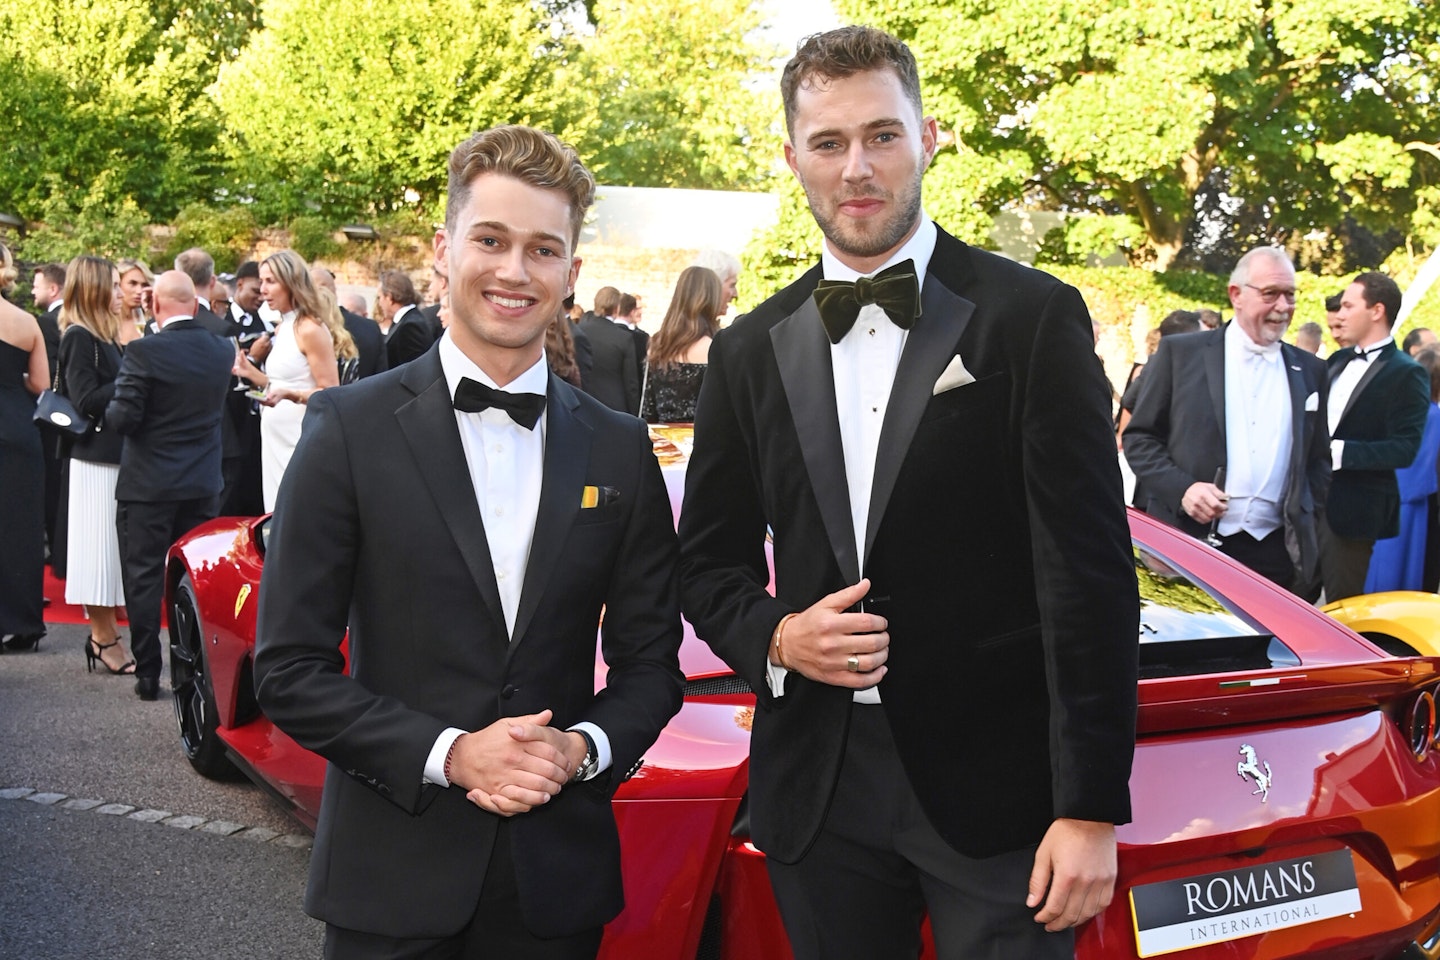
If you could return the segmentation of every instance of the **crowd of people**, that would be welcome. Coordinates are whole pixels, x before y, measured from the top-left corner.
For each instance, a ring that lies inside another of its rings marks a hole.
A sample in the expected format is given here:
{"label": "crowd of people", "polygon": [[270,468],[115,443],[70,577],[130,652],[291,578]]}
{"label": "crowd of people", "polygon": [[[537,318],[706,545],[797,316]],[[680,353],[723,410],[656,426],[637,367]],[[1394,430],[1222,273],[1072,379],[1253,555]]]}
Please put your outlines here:
{"label": "crowd of people", "polygon": [[[219,446],[189,466],[208,476],[214,467],[215,503],[165,527],[171,540],[205,519],[220,514],[252,515],[273,510],[280,483],[302,431],[307,402],[314,393],[407,363],[431,349],[448,325],[449,295],[442,272],[431,274],[428,304],[422,304],[411,275],[395,269],[380,274],[373,320],[363,295],[338,296],[334,272],[287,249],[241,265],[233,275],[217,275],[210,254],[193,248],[177,256],[173,270],[157,276],[143,260],[80,256],[68,264],[44,263],[33,271],[32,293],[39,317],[0,299],[0,338],[6,363],[0,419],[5,455],[0,464],[0,483],[11,506],[0,531],[6,575],[0,581],[0,634],[6,650],[33,649],[43,635],[43,567],[47,562],[65,583],[65,602],[83,606],[91,629],[84,651],[88,669],[141,677],[148,695],[159,664],[136,664],[118,628],[123,610],[136,630],[137,608],[125,572],[142,561],[125,556],[117,493],[127,446],[113,406],[129,347],[174,320],[187,319],[233,345],[215,420]],[[643,315],[637,297],[606,286],[596,295],[595,310],[581,314],[570,297],[546,333],[546,358],[557,375],[616,409],[654,421],[691,422],[711,336],[734,297],[738,260],[718,251],[704,251],[680,276],[670,308],[653,339],[639,325]],[[91,427],[77,437],[32,423],[37,397],[48,388],[67,399]],[[195,303],[175,302],[180,277],[187,279]],[[8,292],[18,277],[9,249],[4,248]],[[204,436],[168,438],[171,448],[192,442],[208,450]]]}

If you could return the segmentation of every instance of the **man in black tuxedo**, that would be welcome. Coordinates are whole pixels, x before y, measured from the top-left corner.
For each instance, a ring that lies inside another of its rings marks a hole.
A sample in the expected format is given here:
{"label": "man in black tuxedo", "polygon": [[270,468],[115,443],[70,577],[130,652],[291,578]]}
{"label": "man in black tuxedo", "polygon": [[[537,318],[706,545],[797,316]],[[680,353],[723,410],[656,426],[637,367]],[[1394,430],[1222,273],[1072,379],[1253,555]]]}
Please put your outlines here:
{"label": "man in black tuxedo", "polygon": [[329,290],[332,296],[336,296],[337,302],[345,327],[354,340],[359,354],[355,379],[365,378],[388,368],[385,340],[377,323],[348,309],[339,303],[334,274],[327,268],[317,265],[311,268],[312,279],[316,286]]}
{"label": "man in black tuxedo", "polygon": [[[637,374],[640,381],[642,395],[644,386],[650,335],[639,326],[642,318],[642,310],[634,294],[622,293],[620,299],[615,321],[629,330],[634,344]],[[638,413],[638,405],[636,410],[631,412]]]}
{"label": "man in black tuxedo", "polygon": [[614,320],[619,308],[621,294],[617,288],[606,286],[597,291],[593,312],[585,316],[577,326],[589,342],[592,360],[590,374],[584,381],[586,391],[612,409],[636,415],[639,409],[641,384],[635,339],[628,325]]}
{"label": "man in black tuxedo", "polygon": [[[786,157],[826,238],[821,264],[715,336],[699,401],[680,532],[682,603],[697,632],[755,691],[749,805],[753,840],[762,851],[797,958],[900,958],[918,953],[922,909],[929,909],[941,956],[1073,957],[1072,927],[1102,910],[1114,892],[1115,824],[1127,821],[1136,708],[1138,600],[1105,379],[1093,350],[1090,318],[1078,291],[1046,275],[965,245],[940,230],[920,209],[921,177],[937,146],[937,122],[922,113],[916,61],[902,42],[871,27],[846,27],[807,39],[785,69]],[[766,534],[773,538],[775,597],[767,593]]]}
{"label": "man in black tuxedo", "polygon": [[[229,438],[222,464],[223,486],[219,510],[222,515],[254,516],[263,512],[263,487],[260,451],[260,418],[257,403],[245,394],[251,384],[237,377],[231,380],[231,390],[226,399],[226,420],[222,428],[222,438]],[[271,327],[260,314],[261,299],[258,261],[241,262],[236,272],[228,315],[228,328],[237,346],[259,364],[269,352]]]}
{"label": "man in black tuxedo", "polygon": [[[49,362],[51,385],[56,382],[60,336],[58,321],[66,273],[65,267],[57,263],[46,263],[36,269],[32,281],[32,293],[35,305],[43,311],[37,318],[45,345]],[[57,522],[64,458],[60,455],[61,445],[52,438],[46,438],[42,444],[45,469],[44,508],[46,538],[51,552],[57,549]]]}
{"label": "man in black tuxedo", "polygon": [[[681,703],[675,538],[665,488],[643,423],[616,414],[548,372],[543,337],[581,266],[573,251],[595,184],[573,151],[550,135],[526,127],[500,127],[474,135],[451,156],[446,227],[437,233],[435,259],[453,277],[451,326],[436,346],[418,359],[355,385],[311,396],[304,432],[279,492],[261,588],[255,666],[259,704],[281,729],[329,761],[305,907],[327,923],[326,957],[489,956],[523,958],[594,957],[604,924],[622,908],[618,842],[610,798]],[[594,691],[596,632],[602,607],[606,686]],[[340,649],[349,629],[349,674]]]}
{"label": "man in black tuxedo", "polygon": [[398,270],[389,270],[381,273],[376,303],[388,325],[386,336],[387,363],[389,368],[397,367],[425,353],[441,335],[438,320],[433,319],[418,308],[418,297],[409,276]]}
{"label": "man in black tuxedo", "polygon": [[166,552],[173,541],[201,523],[216,516],[221,488],[221,423],[235,357],[233,344],[210,333],[192,318],[197,305],[192,282],[183,274],[174,270],[155,278],[154,307],[160,333],[132,342],[126,350],[105,416],[105,426],[125,437],[116,489],[117,527],[126,600],[131,624],[137,695],[146,700],[156,700],[162,659],[159,634]]}
{"label": "man in black tuxedo", "polygon": [[1336,351],[1328,358],[1330,389],[1327,407],[1334,473],[1321,529],[1321,560],[1326,601],[1334,601],[1362,593],[1375,540],[1399,534],[1399,490],[1394,470],[1410,466],[1419,451],[1430,398],[1428,372],[1396,346],[1391,331],[1401,303],[1402,293],[1391,278],[1373,271],[1359,274],[1342,294],[1337,316],[1342,342],[1353,345]]}
{"label": "man in black tuxedo", "polygon": [[227,309],[223,316],[212,309],[211,298],[216,281],[214,258],[206,251],[200,248],[190,248],[177,255],[174,261],[174,269],[183,273],[191,279],[197,297],[197,307],[193,319],[217,336],[230,337],[236,335]]}
{"label": "man in black tuxedo", "polygon": [[1219,549],[1282,586],[1310,599],[1317,593],[1319,560],[1318,518],[1330,484],[1329,434],[1324,418],[1329,383],[1322,360],[1281,340],[1295,312],[1295,271],[1285,250],[1262,246],[1245,254],[1234,268],[1227,288],[1235,320],[1218,330],[1163,339],[1140,379],[1139,400],[1123,435],[1124,452],[1136,478],[1136,506],[1200,539],[1212,535]]}

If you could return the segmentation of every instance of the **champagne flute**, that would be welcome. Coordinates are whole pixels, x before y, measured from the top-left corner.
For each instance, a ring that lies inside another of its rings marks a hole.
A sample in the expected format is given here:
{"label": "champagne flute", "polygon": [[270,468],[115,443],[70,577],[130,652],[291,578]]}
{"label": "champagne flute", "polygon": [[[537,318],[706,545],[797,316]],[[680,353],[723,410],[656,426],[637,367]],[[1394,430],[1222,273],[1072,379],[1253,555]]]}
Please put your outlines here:
{"label": "champagne flute", "polygon": [[[1211,522],[1210,529],[1206,539],[1207,544],[1218,549],[1223,546],[1223,541],[1218,534],[1218,525],[1221,515],[1217,515]],[[1222,464],[1217,470],[1215,475],[1214,484],[1217,488],[1223,489],[1225,478],[1225,468]]]}

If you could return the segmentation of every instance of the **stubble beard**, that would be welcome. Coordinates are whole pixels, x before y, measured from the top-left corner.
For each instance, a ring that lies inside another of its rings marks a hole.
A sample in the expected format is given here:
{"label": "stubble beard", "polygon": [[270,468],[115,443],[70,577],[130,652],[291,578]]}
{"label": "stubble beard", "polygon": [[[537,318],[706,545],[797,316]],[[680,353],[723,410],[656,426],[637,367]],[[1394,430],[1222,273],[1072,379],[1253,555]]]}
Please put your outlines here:
{"label": "stubble beard", "polygon": [[[825,237],[836,250],[857,258],[872,258],[888,252],[899,246],[916,225],[921,213],[921,179],[924,172],[922,168],[917,170],[907,190],[894,196],[896,207],[892,216],[868,229],[855,224],[847,223],[838,214],[832,215],[827,208],[823,208],[816,195],[802,182],[812,214]],[[870,197],[887,200],[892,198],[881,191],[872,189],[846,195],[835,200],[834,207],[848,200]]]}

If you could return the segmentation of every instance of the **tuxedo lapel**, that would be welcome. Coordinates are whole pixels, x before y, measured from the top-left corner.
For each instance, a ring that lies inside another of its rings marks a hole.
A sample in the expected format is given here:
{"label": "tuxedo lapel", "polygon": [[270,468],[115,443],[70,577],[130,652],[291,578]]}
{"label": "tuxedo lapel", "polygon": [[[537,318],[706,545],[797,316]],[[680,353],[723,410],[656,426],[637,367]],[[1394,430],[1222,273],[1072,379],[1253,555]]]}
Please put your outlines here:
{"label": "tuxedo lapel", "polygon": [[920,316],[909,333],[897,368],[878,443],[863,554],[867,559],[919,421],[931,399],[935,383],[957,353],[958,343],[975,309],[975,304],[950,291],[934,276],[927,278],[922,295]]}
{"label": "tuxedo lapel", "polygon": [[514,649],[523,639],[561,552],[568,531],[579,511],[592,440],[592,429],[574,413],[579,404],[570,388],[551,374],[548,391],[544,461],[540,497],[530,552],[510,648]]}
{"label": "tuxedo lapel", "polygon": [[1368,363],[1368,368],[1362,375],[1348,399],[1340,417],[1337,421],[1337,428],[1344,420],[1369,384],[1377,377],[1384,366],[1389,362],[1392,352],[1397,349],[1393,347],[1383,350]]}
{"label": "tuxedo lapel", "polygon": [[1282,344],[1281,353],[1288,384],[1291,402],[1292,438],[1289,468],[1287,479],[1287,490],[1307,481],[1305,471],[1305,456],[1309,448],[1304,425],[1305,402],[1309,393],[1302,368],[1289,353],[1289,344]]}
{"label": "tuxedo lapel", "polygon": [[839,568],[847,583],[859,581],[859,563],[848,496],[843,449],[839,426],[829,343],[813,299],[808,297],[794,313],[771,328],[770,337],[810,483]]}
{"label": "tuxedo lapel", "polygon": [[1211,337],[1202,354],[1205,376],[1220,439],[1220,457],[1223,464],[1228,448],[1225,394],[1225,327],[1220,327]]}
{"label": "tuxedo lapel", "polygon": [[493,562],[454,414],[454,409],[437,353],[432,351],[407,365],[401,382],[417,396],[397,409],[396,417],[424,481],[461,553],[479,591],[498,623],[504,625],[505,620],[494,576]]}

